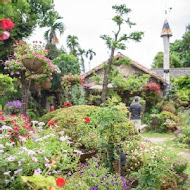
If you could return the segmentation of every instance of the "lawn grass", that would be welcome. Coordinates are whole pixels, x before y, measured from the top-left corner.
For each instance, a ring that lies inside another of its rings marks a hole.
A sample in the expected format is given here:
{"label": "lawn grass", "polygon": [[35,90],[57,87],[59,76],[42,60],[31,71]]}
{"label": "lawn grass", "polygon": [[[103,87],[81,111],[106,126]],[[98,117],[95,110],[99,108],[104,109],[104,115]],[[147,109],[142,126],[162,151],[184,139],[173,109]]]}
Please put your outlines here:
{"label": "lawn grass", "polygon": [[144,137],[148,137],[152,138],[150,137],[154,138],[152,137],[157,138],[155,137],[162,138],[173,138],[174,136],[174,134],[170,133],[157,133],[153,131],[148,131],[150,132],[145,132],[139,133]]}

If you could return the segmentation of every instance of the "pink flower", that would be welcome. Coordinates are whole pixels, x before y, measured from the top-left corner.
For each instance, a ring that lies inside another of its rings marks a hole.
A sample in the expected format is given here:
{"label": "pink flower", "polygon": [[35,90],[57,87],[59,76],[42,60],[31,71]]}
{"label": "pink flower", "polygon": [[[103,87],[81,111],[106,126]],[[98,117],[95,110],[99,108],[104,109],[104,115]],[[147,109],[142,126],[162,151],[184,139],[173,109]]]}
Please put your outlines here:
{"label": "pink flower", "polygon": [[3,34],[0,35],[0,40],[6,40],[10,37],[10,33],[6,31],[4,31]]}

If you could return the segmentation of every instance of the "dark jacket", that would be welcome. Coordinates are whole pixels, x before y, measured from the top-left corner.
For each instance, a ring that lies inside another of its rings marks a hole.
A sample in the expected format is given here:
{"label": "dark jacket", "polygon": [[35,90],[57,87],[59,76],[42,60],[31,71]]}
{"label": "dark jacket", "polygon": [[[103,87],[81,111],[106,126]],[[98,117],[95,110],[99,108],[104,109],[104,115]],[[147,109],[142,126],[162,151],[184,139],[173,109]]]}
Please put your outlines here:
{"label": "dark jacket", "polygon": [[143,111],[142,109],[142,105],[140,103],[136,102],[135,102],[131,104],[129,110],[131,113],[131,119],[135,119],[133,120],[138,119],[140,119],[142,117],[140,116]]}

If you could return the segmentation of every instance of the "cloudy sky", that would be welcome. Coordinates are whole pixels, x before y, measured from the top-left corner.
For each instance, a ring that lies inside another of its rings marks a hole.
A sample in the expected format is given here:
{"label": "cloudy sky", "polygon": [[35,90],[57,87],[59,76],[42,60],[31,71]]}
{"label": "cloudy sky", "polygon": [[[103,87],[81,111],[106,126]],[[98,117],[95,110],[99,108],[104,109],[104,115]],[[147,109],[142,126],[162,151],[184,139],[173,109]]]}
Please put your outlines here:
{"label": "cloudy sky", "polygon": [[[185,32],[186,27],[190,22],[190,0],[118,0],[55,0],[55,8],[63,18],[63,22],[66,29],[64,35],[60,37],[60,46],[62,45],[66,47],[66,39],[68,35],[76,35],[82,48],[86,50],[92,48],[96,53],[96,55],[91,63],[91,69],[109,58],[109,52],[103,40],[98,36],[105,34],[113,35],[112,31],[115,31],[116,28],[112,20],[114,13],[112,9],[112,5],[118,4],[124,4],[133,11],[129,14],[130,20],[137,24],[130,29],[125,26],[122,31],[124,33],[128,33],[134,31],[144,31],[144,36],[141,42],[137,42],[129,41],[126,43],[127,49],[120,52],[147,67],[150,68],[154,57],[159,51],[163,51],[163,44],[162,39],[160,36],[161,30],[166,17],[168,21],[173,34],[169,42],[173,42],[177,39],[180,39]],[[36,30],[31,39],[43,40],[43,30]],[[86,70],[89,69],[87,62],[86,64]],[[165,16],[165,10],[169,13]],[[173,8],[169,11],[170,7]]]}

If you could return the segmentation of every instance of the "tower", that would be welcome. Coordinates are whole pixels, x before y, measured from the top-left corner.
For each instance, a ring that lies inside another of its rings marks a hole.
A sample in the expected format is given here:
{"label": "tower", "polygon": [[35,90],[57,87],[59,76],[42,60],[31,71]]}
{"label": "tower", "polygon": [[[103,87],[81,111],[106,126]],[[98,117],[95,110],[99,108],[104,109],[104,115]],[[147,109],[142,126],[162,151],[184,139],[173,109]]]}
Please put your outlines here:
{"label": "tower", "polygon": [[161,37],[163,38],[164,48],[164,61],[163,65],[164,77],[165,81],[169,84],[170,84],[170,66],[169,51],[170,53],[169,49],[170,49],[169,39],[172,35],[172,33],[167,20],[165,20],[164,23],[161,33]]}

